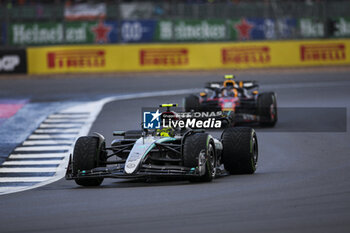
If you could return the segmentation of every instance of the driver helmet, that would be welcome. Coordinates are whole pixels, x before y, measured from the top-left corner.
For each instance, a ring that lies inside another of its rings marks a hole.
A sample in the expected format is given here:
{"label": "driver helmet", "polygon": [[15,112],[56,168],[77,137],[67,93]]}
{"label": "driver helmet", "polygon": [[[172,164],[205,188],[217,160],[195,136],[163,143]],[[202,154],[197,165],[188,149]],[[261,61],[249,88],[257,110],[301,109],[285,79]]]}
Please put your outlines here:
{"label": "driver helmet", "polygon": [[224,87],[232,88],[235,87],[236,83],[234,80],[225,80],[223,84]]}
{"label": "driver helmet", "polygon": [[161,128],[156,131],[157,132],[157,136],[166,137],[171,137],[175,136],[175,130],[171,127],[169,127],[170,123],[170,121],[177,120],[179,120],[178,119],[175,112],[170,111],[168,112],[163,112],[160,117],[161,121],[161,124],[163,124],[164,120],[168,123],[167,124],[164,128],[164,125],[161,125]]}

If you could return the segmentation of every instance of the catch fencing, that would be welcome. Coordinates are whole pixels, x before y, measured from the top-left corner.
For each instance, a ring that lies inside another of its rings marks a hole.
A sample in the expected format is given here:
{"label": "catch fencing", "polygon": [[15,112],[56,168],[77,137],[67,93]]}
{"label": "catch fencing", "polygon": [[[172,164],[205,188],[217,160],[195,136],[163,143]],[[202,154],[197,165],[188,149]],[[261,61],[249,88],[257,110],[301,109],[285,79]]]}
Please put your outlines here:
{"label": "catch fencing", "polygon": [[92,1],[70,5],[65,5],[58,0],[51,4],[36,4],[18,5],[6,4],[0,5],[0,45],[8,47],[65,44],[100,44],[131,43],[153,43],[200,42],[270,40],[312,39],[331,38],[350,38],[350,1],[341,0],[295,1],[284,0],[248,1],[211,1],[215,3],[202,3],[205,1],[172,1],[143,1],[130,3],[121,1],[102,3],[98,1]]}

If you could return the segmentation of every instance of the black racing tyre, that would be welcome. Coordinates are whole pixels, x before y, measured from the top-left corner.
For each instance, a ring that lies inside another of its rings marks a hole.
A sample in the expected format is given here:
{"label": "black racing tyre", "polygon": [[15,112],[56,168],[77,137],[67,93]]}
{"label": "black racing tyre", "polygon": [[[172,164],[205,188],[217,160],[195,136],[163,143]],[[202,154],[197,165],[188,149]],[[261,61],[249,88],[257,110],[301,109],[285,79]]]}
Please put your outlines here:
{"label": "black racing tyre", "polygon": [[215,149],[212,141],[207,133],[197,133],[188,136],[185,138],[184,147],[183,157],[184,161],[184,166],[192,168],[199,166],[199,156],[201,152],[205,152],[205,157],[207,158],[205,166],[205,174],[201,176],[197,177],[191,177],[189,180],[192,182],[210,182],[215,177],[216,169],[216,162]]}
{"label": "black racing tyre", "polygon": [[231,174],[253,174],[256,170],[258,158],[258,146],[257,137],[254,129],[247,127],[236,127],[232,128],[227,128],[223,133],[221,139],[222,139],[223,147],[222,158],[225,169]]}
{"label": "black racing tyre", "polygon": [[273,127],[276,123],[278,119],[277,112],[277,103],[276,96],[273,92],[269,92],[267,93],[263,93],[259,94],[257,101],[258,113],[260,120],[259,122],[260,126],[264,126]]}
{"label": "black racing tyre", "polygon": [[[99,159],[98,157],[100,153],[98,152],[99,142],[99,138],[91,136],[85,136],[79,138],[76,143],[74,148],[73,157],[73,171],[75,176],[78,171],[86,170],[90,170],[97,167]],[[85,186],[99,186],[103,182],[103,178],[78,178],[74,180],[78,185]],[[100,156],[105,156],[104,154]]]}
{"label": "black racing tyre", "polygon": [[186,96],[184,100],[184,107],[186,112],[190,112],[191,110],[198,111],[199,109],[200,104],[199,101],[199,97],[195,95],[188,95],[190,96]]}
{"label": "black racing tyre", "polygon": [[126,131],[124,137],[124,139],[139,139],[142,135],[142,130],[128,130],[130,131]]}

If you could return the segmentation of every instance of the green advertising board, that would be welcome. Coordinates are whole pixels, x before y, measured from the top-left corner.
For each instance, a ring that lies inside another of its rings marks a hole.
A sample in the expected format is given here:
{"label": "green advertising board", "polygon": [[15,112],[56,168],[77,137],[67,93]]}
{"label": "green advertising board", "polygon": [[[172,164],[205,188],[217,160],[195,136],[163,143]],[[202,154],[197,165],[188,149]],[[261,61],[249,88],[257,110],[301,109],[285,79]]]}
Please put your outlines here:
{"label": "green advertising board", "polygon": [[344,18],[342,17],[335,20],[335,27],[336,31],[334,32],[334,36],[337,37],[350,37],[350,18]]}
{"label": "green advertising board", "polygon": [[324,23],[321,21],[317,19],[306,18],[303,18],[299,19],[299,24],[300,36],[304,38],[321,38],[325,36],[325,30]]}
{"label": "green advertising board", "polygon": [[[14,23],[9,25],[8,32],[9,39],[9,44],[14,45],[35,45],[56,44],[65,43],[69,44],[82,43],[96,43],[96,30],[93,28],[102,27],[106,24],[99,22],[93,21],[76,21],[74,22],[56,23],[52,22],[20,23]],[[110,26],[105,26],[111,31],[113,26],[109,25]]]}
{"label": "green advertising board", "polygon": [[227,20],[227,24],[229,32],[229,36],[230,40],[237,40],[238,36],[237,28],[236,27],[241,21],[241,19],[235,19],[237,20],[230,19],[232,20]]}
{"label": "green advertising board", "polygon": [[62,24],[52,23],[15,23],[9,25],[9,34],[8,32],[9,38],[9,44],[16,45],[21,45],[42,44],[51,44],[62,43],[64,38],[63,35],[63,28]]}
{"label": "green advertising board", "polygon": [[229,34],[225,20],[215,19],[210,19],[208,20],[162,20],[158,22],[156,33],[156,40],[159,41],[221,41],[229,39]]}

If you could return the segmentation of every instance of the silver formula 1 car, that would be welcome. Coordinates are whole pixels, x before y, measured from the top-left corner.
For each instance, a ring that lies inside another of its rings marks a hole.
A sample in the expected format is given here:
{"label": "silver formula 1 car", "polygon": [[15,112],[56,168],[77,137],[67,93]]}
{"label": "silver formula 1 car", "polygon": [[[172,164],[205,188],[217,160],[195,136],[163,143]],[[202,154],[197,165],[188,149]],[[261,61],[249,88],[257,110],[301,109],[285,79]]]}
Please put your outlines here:
{"label": "silver formula 1 car", "polygon": [[[196,130],[188,128],[175,128],[147,129],[127,131],[116,131],[112,134],[118,138],[113,140],[110,147],[106,147],[105,140],[102,135],[80,137],[76,142],[73,154],[70,159],[66,175],[66,180],[74,180],[78,185],[87,186],[97,186],[101,184],[104,178],[139,178],[162,177],[181,177],[193,182],[208,182],[217,176],[229,174],[252,174],[256,171],[258,156],[258,141],[254,129],[247,127],[230,127],[223,131],[220,138],[215,138],[203,130]],[[169,114],[169,106],[177,106],[167,104],[159,107],[168,107],[166,114]]]}

